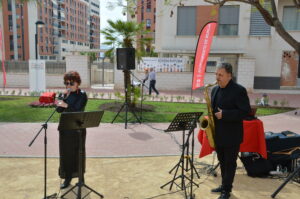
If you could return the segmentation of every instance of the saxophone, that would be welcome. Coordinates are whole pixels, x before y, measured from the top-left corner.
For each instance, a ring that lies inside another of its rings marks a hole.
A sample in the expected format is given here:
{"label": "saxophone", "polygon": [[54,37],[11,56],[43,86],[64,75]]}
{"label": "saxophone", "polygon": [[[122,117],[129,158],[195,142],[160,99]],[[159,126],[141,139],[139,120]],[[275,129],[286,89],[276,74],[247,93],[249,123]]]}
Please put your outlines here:
{"label": "saxophone", "polygon": [[200,129],[205,130],[209,143],[211,147],[215,148],[215,126],[214,122],[213,111],[211,106],[211,102],[208,91],[209,87],[213,86],[217,84],[217,82],[213,82],[215,83],[205,85],[204,90],[204,95],[206,103],[207,103],[208,117],[202,117],[202,119],[200,121]]}

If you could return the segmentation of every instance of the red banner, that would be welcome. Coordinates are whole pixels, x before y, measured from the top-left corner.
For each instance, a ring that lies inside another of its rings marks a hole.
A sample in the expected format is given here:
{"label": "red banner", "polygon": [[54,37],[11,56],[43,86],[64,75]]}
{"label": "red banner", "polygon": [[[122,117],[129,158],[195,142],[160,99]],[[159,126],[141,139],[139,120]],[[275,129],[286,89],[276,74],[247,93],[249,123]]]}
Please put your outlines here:
{"label": "red banner", "polygon": [[3,79],[3,87],[7,86],[6,85],[6,74],[4,62],[5,58],[3,47],[3,41],[2,32],[2,28],[0,25],[0,48],[2,56],[2,63]]}
{"label": "red banner", "polygon": [[204,86],[204,78],[207,60],[211,45],[214,34],[216,29],[217,23],[215,22],[210,22],[205,25],[201,31],[198,41],[194,65],[193,83],[192,88],[193,90],[198,88]]}

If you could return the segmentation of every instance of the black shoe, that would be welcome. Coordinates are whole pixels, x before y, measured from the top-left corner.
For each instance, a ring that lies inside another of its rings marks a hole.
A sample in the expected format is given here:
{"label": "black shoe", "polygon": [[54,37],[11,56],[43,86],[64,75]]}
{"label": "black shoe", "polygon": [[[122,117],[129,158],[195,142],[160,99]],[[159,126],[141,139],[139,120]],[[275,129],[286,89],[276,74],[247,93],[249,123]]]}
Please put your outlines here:
{"label": "black shoe", "polygon": [[211,190],[211,192],[216,193],[222,192],[224,190],[222,185],[219,186],[219,187]]}
{"label": "black shoe", "polygon": [[230,192],[227,192],[223,191],[218,199],[229,199],[230,197]]}
{"label": "black shoe", "polygon": [[66,178],[63,183],[63,184],[60,185],[60,188],[63,189],[67,188],[69,186],[72,179],[73,178]]}

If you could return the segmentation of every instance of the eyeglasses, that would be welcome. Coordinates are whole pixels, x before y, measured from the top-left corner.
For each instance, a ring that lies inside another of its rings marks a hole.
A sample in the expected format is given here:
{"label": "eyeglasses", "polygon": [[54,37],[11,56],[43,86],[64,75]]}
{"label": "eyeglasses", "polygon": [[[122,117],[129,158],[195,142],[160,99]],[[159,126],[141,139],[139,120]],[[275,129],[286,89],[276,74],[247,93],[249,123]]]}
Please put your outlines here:
{"label": "eyeglasses", "polygon": [[66,86],[71,85],[69,86],[74,86],[74,82],[64,82],[65,87]]}

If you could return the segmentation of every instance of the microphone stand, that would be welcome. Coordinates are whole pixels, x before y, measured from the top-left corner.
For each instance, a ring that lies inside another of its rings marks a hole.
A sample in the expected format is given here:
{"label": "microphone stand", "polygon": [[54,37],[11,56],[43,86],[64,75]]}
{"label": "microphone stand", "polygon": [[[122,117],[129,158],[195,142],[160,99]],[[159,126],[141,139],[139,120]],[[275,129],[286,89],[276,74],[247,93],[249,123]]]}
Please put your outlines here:
{"label": "microphone stand", "polygon": [[31,146],[42,131],[43,129],[44,131],[44,195],[43,199],[47,199],[54,198],[57,196],[57,193],[55,193],[49,196],[47,196],[47,129],[48,125],[47,124],[57,110],[57,108],[56,107],[49,117],[42,126],[41,128],[35,136],[28,146],[31,147]]}
{"label": "microphone stand", "polygon": [[144,90],[143,92],[144,85],[148,90],[150,88],[148,87],[147,87],[143,81],[134,75],[134,73],[130,71],[130,73],[139,83],[140,81],[141,86],[142,84],[141,95],[141,101],[140,108],[141,112],[140,116],[140,120],[142,123],[142,116],[143,110],[142,112],[143,102],[143,94]]}

